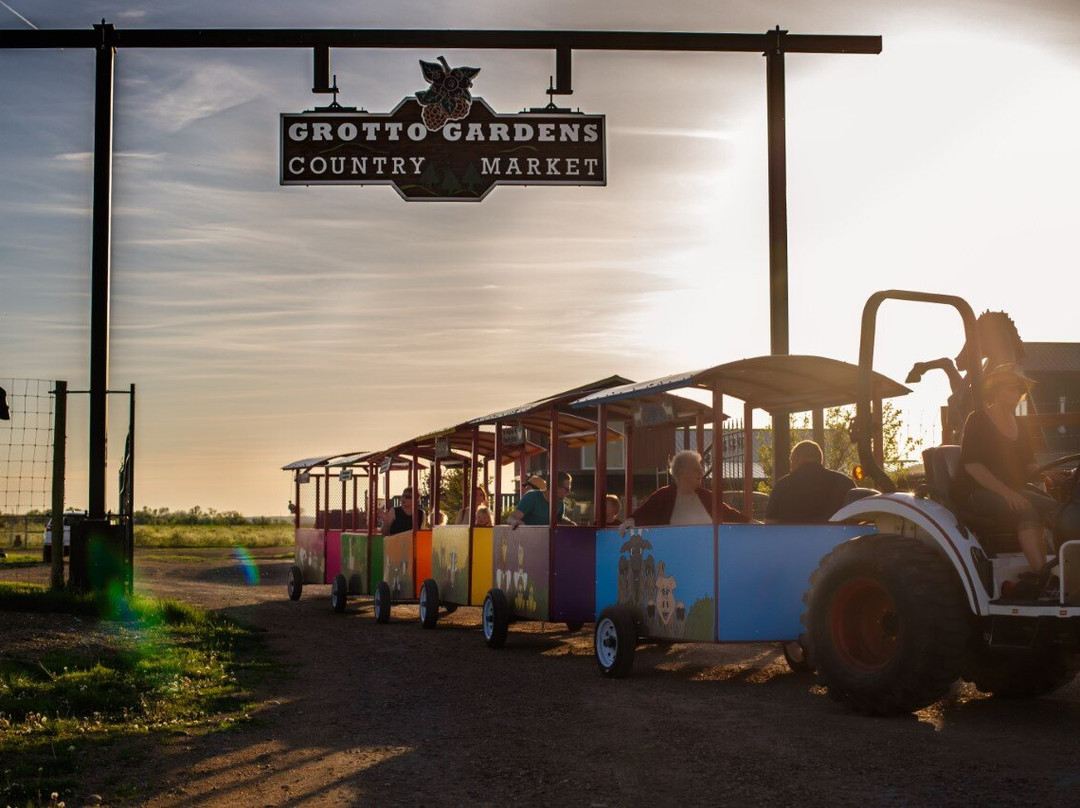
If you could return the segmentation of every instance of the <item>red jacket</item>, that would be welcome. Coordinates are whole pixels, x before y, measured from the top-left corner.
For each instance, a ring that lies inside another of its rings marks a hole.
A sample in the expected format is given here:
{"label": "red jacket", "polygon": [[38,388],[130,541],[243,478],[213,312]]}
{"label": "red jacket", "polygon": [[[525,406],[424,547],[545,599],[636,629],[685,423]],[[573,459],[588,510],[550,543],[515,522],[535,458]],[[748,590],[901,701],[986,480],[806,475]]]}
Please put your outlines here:
{"label": "red jacket", "polygon": [[[653,526],[669,525],[676,502],[677,490],[676,485],[669,485],[658,489],[645,500],[631,515],[636,525]],[[743,513],[721,501],[723,522],[746,522],[750,521]],[[698,486],[695,492],[708,513],[715,518],[712,512],[712,491]]]}

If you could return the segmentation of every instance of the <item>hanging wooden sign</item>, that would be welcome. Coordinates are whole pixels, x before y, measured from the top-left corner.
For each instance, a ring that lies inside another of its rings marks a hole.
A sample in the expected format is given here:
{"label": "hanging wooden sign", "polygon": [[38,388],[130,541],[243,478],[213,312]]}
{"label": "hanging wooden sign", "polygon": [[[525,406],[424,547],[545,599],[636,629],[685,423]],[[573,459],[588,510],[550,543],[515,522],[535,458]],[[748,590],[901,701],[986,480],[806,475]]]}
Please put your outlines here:
{"label": "hanging wooden sign", "polygon": [[280,129],[281,145],[280,183],[284,185],[349,184],[389,184],[408,201],[481,201],[495,185],[606,185],[605,117],[549,107],[505,115],[495,113],[482,98],[473,98],[468,91],[479,68],[450,68],[443,59],[441,63],[421,62],[422,73],[432,87],[405,99],[388,115],[335,107],[281,115]]}

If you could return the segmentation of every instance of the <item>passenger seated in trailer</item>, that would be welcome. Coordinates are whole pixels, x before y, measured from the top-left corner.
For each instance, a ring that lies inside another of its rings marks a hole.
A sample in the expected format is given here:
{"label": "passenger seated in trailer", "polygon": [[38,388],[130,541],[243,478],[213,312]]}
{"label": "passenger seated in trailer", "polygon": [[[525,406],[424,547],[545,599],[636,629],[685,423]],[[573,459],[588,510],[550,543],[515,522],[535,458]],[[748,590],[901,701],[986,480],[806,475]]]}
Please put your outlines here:
{"label": "passenger seated in trailer", "polygon": [[[683,450],[674,455],[669,466],[669,472],[674,482],[655,491],[624,521],[619,525],[620,537],[637,525],[653,526],[710,524],[713,520],[712,505],[712,492],[702,486],[704,471],[700,454],[692,450]],[[753,521],[736,509],[721,501],[723,522],[748,522]]]}
{"label": "passenger seated in trailer", "polygon": [[605,520],[604,524],[609,527],[618,526],[620,522],[621,510],[621,503],[617,495],[611,494],[605,495]]}
{"label": "passenger seated in trailer", "polygon": [[[549,512],[550,494],[546,484],[541,478],[529,477],[529,483],[532,488],[523,495],[507,522],[511,529],[516,529],[521,525],[549,525]],[[564,498],[570,494],[572,482],[571,474],[560,471],[557,476],[557,524],[568,525],[576,524],[564,517]],[[543,487],[537,487],[538,482]]]}
{"label": "passenger seated in trailer", "polygon": [[795,444],[790,453],[791,472],[777,480],[770,495],[766,512],[766,523],[791,523],[800,524],[827,523],[832,515],[844,505],[846,492],[855,487],[853,480],[843,474],[824,467],[821,447],[813,440],[805,440]]}
{"label": "passenger seated in trailer", "polygon": [[1015,528],[1019,544],[1033,572],[1039,574],[1038,585],[1056,594],[1058,586],[1046,564],[1047,545],[1043,526],[1052,527],[1058,506],[1054,500],[1025,487],[1036,467],[1029,436],[1014,416],[1016,408],[1034,381],[1021,373],[1017,364],[996,366],[984,379],[984,406],[969,416],[964,427],[959,468],[950,488],[950,494],[965,522],[993,525],[997,530]]}
{"label": "passenger seated in trailer", "polygon": [[481,505],[476,509],[475,522],[475,527],[493,527],[494,523],[490,509],[487,505]]}
{"label": "passenger seated in trailer", "polygon": [[[487,493],[482,486],[477,485],[475,488],[475,498],[477,510],[482,507],[486,509],[490,506]],[[469,524],[468,502],[466,500],[454,520],[454,524],[465,525]]]}
{"label": "passenger seated in trailer", "polygon": [[[382,535],[387,536],[411,530],[413,529],[413,519],[412,515],[413,503],[413,491],[412,487],[406,487],[401,494],[402,505],[387,509],[381,514]],[[424,510],[418,507],[417,515],[421,525],[424,520]]]}

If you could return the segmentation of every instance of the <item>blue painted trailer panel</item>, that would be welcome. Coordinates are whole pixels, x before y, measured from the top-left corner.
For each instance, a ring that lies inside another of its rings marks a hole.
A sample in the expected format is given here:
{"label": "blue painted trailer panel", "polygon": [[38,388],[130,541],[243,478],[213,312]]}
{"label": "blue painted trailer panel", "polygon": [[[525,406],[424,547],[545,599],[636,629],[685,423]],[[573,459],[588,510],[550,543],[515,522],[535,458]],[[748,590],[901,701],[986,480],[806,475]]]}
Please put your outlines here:
{"label": "blue painted trailer panel", "polygon": [[672,527],[636,528],[621,539],[617,530],[597,530],[597,613],[606,606],[618,603],[632,606],[647,636],[685,640],[710,641],[715,638],[714,575],[714,533],[711,525]]}
{"label": "blue painted trailer panel", "polygon": [[874,527],[837,525],[743,525],[725,524],[718,529],[717,641],[795,640],[803,630],[800,619],[804,608],[803,595],[808,588],[809,576],[818,566],[822,557],[840,543],[875,531]]}

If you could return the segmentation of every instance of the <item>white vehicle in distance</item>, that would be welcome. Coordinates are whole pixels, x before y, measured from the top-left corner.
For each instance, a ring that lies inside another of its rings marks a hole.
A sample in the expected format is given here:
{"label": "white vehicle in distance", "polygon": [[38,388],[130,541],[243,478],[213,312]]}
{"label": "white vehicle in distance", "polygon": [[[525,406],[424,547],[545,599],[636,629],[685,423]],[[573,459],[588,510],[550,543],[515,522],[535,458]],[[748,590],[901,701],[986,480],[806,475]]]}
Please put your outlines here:
{"label": "white vehicle in distance", "polygon": [[[72,523],[86,517],[88,512],[82,510],[73,510],[64,512],[63,547],[63,555],[67,557],[70,553],[71,529]],[[47,563],[51,561],[52,547],[52,520],[50,519],[45,525],[42,554],[42,560]]]}

